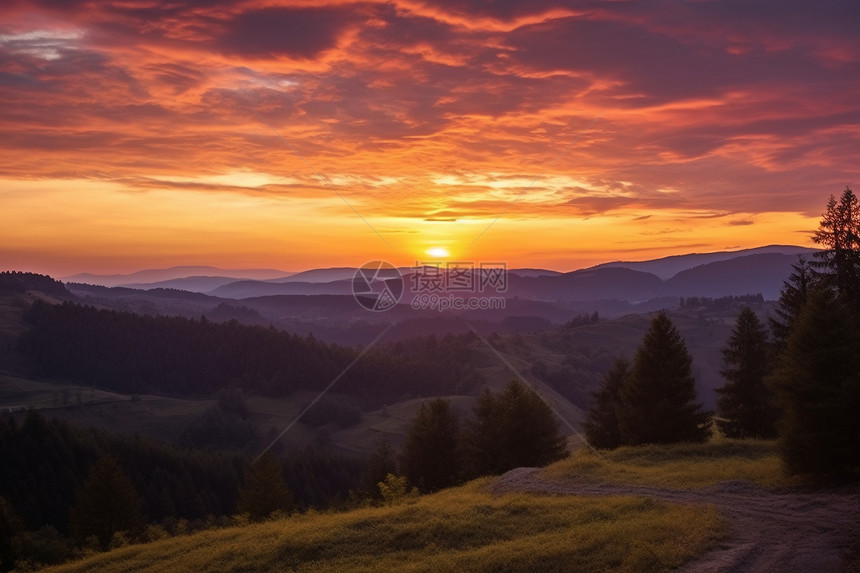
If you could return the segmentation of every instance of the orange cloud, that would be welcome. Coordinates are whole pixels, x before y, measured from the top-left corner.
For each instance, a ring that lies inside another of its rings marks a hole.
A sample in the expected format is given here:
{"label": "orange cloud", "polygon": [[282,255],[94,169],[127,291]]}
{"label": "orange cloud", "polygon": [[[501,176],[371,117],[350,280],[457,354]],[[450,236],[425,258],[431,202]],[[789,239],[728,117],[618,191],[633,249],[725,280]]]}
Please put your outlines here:
{"label": "orange cloud", "polygon": [[828,194],[856,183],[860,134],[860,48],[842,2],[819,4],[793,19],[777,0],[756,3],[755,10],[733,3],[587,3],[572,11],[563,2],[493,3],[396,1],[372,2],[182,1],[166,4],[16,1],[0,7],[0,261],[47,270],[132,270],[154,261],[290,268],[360,263],[371,257],[407,264],[430,247],[529,266],[541,264],[565,268],[639,253],[644,257],[666,254],[693,244],[700,250],[771,243],[805,243]]}

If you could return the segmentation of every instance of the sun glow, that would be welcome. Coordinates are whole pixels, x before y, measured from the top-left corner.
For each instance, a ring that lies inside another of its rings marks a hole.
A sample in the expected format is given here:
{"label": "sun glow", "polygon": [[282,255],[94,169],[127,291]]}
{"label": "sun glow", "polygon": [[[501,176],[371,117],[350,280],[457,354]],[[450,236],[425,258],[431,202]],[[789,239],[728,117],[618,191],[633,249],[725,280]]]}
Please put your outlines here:
{"label": "sun glow", "polygon": [[450,254],[448,250],[442,247],[434,247],[426,250],[425,252],[429,255],[433,257],[440,258],[446,258],[450,256]]}

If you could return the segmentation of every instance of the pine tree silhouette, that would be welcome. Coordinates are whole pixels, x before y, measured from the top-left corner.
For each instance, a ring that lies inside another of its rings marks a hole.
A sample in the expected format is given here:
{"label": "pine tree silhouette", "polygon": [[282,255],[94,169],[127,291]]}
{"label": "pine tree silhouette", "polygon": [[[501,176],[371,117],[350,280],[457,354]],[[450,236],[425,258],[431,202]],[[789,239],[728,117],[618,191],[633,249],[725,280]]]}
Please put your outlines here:
{"label": "pine tree silhouette", "polygon": [[728,438],[772,438],[776,436],[775,425],[777,414],[771,390],[765,385],[764,380],[771,369],[771,354],[765,330],[755,313],[749,308],[744,308],[738,317],[733,331],[723,352],[725,367],[721,372],[727,383],[716,391],[720,394],[717,406],[719,415],[717,422],[718,427]]}
{"label": "pine tree silhouette", "polygon": [[817,276],[810,264],[803,256],[798,256],[798,262],[792,266],[793,271],[783,283],[778,306],[775,310],[777,318],[770,318],[771,329],[779,351],[783,348],[786,340],[790,334],[791,330],[805,303],[809,292],[817,283]]}
{"label": "pine tree silhouette", "polygon": [[421,405],[409,428],[403,448],[401,466],[410,483],[417,486],[422,492],[431,492],[457,484],[462,480],[462,468],[460,450],[460,429],[458,416],[451,406],[449,401],[441,398],[432,400]]}
{"label": "pine tree silhouette", "polygon": [[613,449],[623,444],[618,418],[621,401],[621,391],[626,379],[629,375],[630,366],[629,362],[619,358],[607,373],[601,386],[592,396],[592,402],[584,428],[586,438],[592,447],[604,449]]}
{"label": "pine tree silhouette", "polygon": [[543,466],[566,456],[566,440],[559,430],[559,423],[549,406],[531,389],[518,380],[511,380],[501,394],[495,395],[486,389],[481,395],[475,410],[476,419],[470,431],[469,446],[474,466],[472,472],[477,475],[499,474],[517,467],[528,466]]}
{"label": "pine tree silhouette", "polygon": [[831,195],[819,227],[812,239],[826,249],[815,254],[819,261],[814,263],[827,284],[835,289],[842,297],[857,302],[860,297],[860,202],[851,189],[847,186],[838,201]]}
{"label": "pine tree silhouette", "polygon": [[264,519],[276,511],[289,512],[293,509],[293,497],[283,477],[280,462],[268,452],[260,458],[256,463],[252,464],[246,473],[244,483],[239,492],[239,499],[237,505],[237,512],[247,514],[252,520],[259,520]]}
{"label": "pine tree silhouette", "polygon": [[846,304],[838,302],[831,290],[817,289],[812,292],[788,340],[777,369],[766,381],[774,391],[782,414],[779,422],[781,457],[790,473],[843,474],[860,466],[860,371],[860,331]]}
{"label": "pine tree silhouette", "polygon": [[87,478],[76,493],[75,502],[70,511],[70,528],[74,537],[81,541],[94,536],[102,549],[107,549],[114,533],[125,532],[134,535],[139,531],[144,522],[141,510],[141,500],[134,486],[116,459],[106,455],[96,461],[90,469]]}
{"label": "pine tree silhouette", "polygon": [[706,440],[710,433],[707,415],[699,411],[701,405],[695,402],[696,397],[695,384],[691,369],[692,359],[680,334],[665,313],[660,313],[653,320],[636,355],[631,371],[621,390],[622,401],[619,418],[622,437],[626,444],[688,442],[700,442]]}

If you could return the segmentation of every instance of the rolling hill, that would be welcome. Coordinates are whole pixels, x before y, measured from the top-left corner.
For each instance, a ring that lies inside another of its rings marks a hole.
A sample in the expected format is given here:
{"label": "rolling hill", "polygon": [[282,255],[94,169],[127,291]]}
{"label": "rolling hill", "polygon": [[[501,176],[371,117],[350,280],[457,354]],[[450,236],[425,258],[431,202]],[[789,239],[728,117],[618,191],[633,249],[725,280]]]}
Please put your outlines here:
{"label": "rolling hill", "polygon": [[[783,281],[800,255],[810,256],[815,250],[806,247],[772,245],[751,249],[711,253],[692,253],[645,261],[617,261],[565,273],[537,268],[508,269],[508,290],[500,296],[556,303],[569,303],[593,301],[619,301],[635,305],[655,298],[701,296],[714,297],[760,293],[769,299],[777,299]],[[82,274],[65,278],[67,282],[129,287],[144,290],[163,288],[205,293],[221,299],[245,299],[272,296],[351,295],[355,267],[322,268],[293,273],[268,269],[226,270],[210,267],[173,267],[168,269],[147,270],[125,275],[100,275]],[[401,303],[410,304],[413,294],[409,287],[414,268],[399,268],[407,288]]]}
{"label": "rolling hill", "polygon": [[715,297],[761,293],[768,300],[777,300],[784,280],[791,272],[791,266],[797,262],[797,256],[779,253],[764,253],[743,256],[698,266],[678,273],[665,283],[665,291],[680,296],[700,296]]}
{"label": "rolling hill", "polygon": [[285,278],[293,273],[272,269],[246,269],[232,270],[209,266],[176,266],[163,269],[147,269],[128,274],[111,274],[107,275],[87,273],[81,273],[61,278],[62,281],[92,284],[107,286],[124,286],[132,284],[148,284],[190,277],[225,277],[237,279],[242,278],[262,280],[274,278]]}
{"label": "rolling hill", "polygon": [[601,264],[591,268],[626,268],[651,273],[665,280],[669,279],[683,271],[704,265],[750,255],[765,254],[781,254],[793,257],[800,255],[810,257],[817,249],[785,245],[770,245],[761,247],[741,250],[710,253],[696,253],[677,255],[646,261],[618,261]]}

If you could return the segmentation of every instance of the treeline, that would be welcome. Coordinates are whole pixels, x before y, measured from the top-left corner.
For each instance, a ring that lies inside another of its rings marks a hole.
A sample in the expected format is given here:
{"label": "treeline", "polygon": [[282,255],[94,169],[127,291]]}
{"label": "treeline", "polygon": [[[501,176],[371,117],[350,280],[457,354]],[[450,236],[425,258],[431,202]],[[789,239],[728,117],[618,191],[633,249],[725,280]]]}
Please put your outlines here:
{"label": "treeline", "polygon": [[[58,420],[49,420],[31,409],[20,423],[11,417],[0,420],[0,561],[0,571],[10,568],[9,554],[3,556],[3,546],[9,551],[10,539],[16,535],[41,557],[43,563],[51,562],[52,548],[67,547],[60,561],[66,558],[71,547],[84,541],[76,536],[76,531],[86,530],[86,510],[73,511],[90,475],[102,460],[110,457],[133,488],[131,495],[142,523],[159,524],[164,531],[171,533],[229,522],[229,517],[243,512],[241,496],[255,474],[251,458],[244,455],[207,451],[191,451],[154,443],[139,437],[124,437],[99,430],[77,428]],[[278,478],[290,493],[290,507],[296,509],[329,507],[347,503],[352,493],[362,490],[366,461],[307,449],[284,454],[276,461]],[[117,496],[97,481],[94,497],[99,499]],[[116,524],[114,532],[125,529]],[[127,517],[125,508],[118,512]]]}
{"label": "treeline", "polygon": [[144,500],[144,513],[154,521],[160,521],[170,516],[191,519],[203,518],[208,514],[218,515],[230,513],[235,505],[236,492],[243,465],[242,459],[236,456],[202,453],[183,453],[168,447],[158,446],[139,438],[122,438],[99,431],[79,429],[57,420],[48,420],[32,409],[20,424],[11,418],[0,421],[0,458],[4,470],[0,476],[0,494],[8,500],[30,529],[50,524],[62,533],[68,532],[68,510],[90,466],[107,452],[121,460]]}
{"label": "treeline", "polygon": [[[240,387],[244,392],[273,396],[287,395],[296,391],[321,389],[337,376],[357,355],[357,351],[280,331],[272,327],[244,326],[233,320],[223,324],[179,317],[145,316],[67,303],[52,305],[37,301],[26,315],[30,328],[20,338],[19,348],[31,361],[35,376],[68,378],[102,388],[125,393],[158,393],[182,397],[209,396],[224,387]],[[368,352],[339,382],[338,391],[355,397],[363,407],[377,407],[411,396],[466,393],[482,381],[467,359],[471,334],[437,341],[435,337],[405,343],[389,352],[379,349]]]}
{"label": "treeline", "polygon": [[401,495],[407,492],[407,484],[425,493],[453,486],[480,476],[497,475],[518,467],[542,466],[567,456],[565,439],[559,429],[559,423],[552,411],[534,391],[519,381],[511,381],[502,393],[496,394],[486,389],[480,395],[470,417],[463,419],[448,399],[436,398],[423,403],[409,425],[405,442],[399,457],[384,441],[370,459],[366,492],[377,490],[377,495],[387,499],[397,489]]}
{"label": "treeline", "polygon": [[4,271],[0,273],[0,294],[22,294],[32,290],[41,292],[64,299],[69,299],[71,295],[64,286],[63,283],[54,279],[49,276],[32,273],[12,271]]}
{"label": "treeline", "polygon": [[679,308],[684,309],[701,309],[717,311],[730,309],[739,305],[743,305],[760,304],[764,303],[764,296],[760,293],[758,294],[753,294],[718,297],[717,298],[693,296],[684,298],[682,296],[679,301]]}
{"label": "treeline", "polygon": [[[143,501],[143,512],[148,521],[159,522],[169,518],[202,519],[209,515],[232,515],[236,510],[237,493],[251,460],[246,455],[212,451],[188,450],[153,442],[141,437],[127,437],[95,429],[78,428],[56,419],[47,419],[32,409],[19,424],[12,417],[0,421],[0,495],[10,501],[29,527],[52,525],[65,534],[68,530],[68,510],[74,497],[74,491],[82,482],[92,464],[105,454],[115,457],[134,484]],[[299,508],[326,507],[348,498],[350,489],[358,491],[364,467],[364,460],[308,449],[281,453],[283,459],[282,472]]]}
{"label": "treeline", "polygon": [[574,328],[585,325],[600,323],[599,311],[595,311],[591,314],[581,313],[572,318],[564,324],[564,328]]}
{"label": "treeline", "polygon": [[[729,438],[779,438],[781,457],[788,472],[842,478],[860,473],[860,278],[860,203],[849,187],[838,200],[832,196],[813,240],[824,247],[811,262],[801,257],[784,284],[774,318],[770,318],[770,332],[750,308],[742,309],[723,353],[725,385],[718,390],[716,425]],[[595,447],[612,448],[627,444],[687,441],[699,441],[707,437],[707,426],[697,408],[689,357],[682,339],[666,316],[661,314],[654,321],[631,365],[622,359],[608,372],[593,401],[585,427],[587,437]],[[686,299],[686,307],[705,305],[710,299]],[[735,304],[737,297],[725,297],[725,302]]]}

